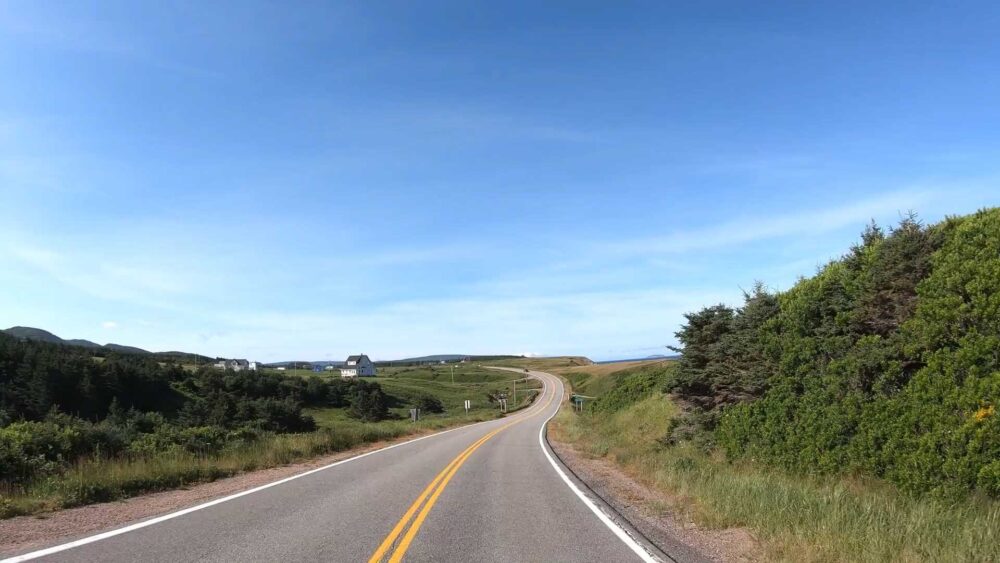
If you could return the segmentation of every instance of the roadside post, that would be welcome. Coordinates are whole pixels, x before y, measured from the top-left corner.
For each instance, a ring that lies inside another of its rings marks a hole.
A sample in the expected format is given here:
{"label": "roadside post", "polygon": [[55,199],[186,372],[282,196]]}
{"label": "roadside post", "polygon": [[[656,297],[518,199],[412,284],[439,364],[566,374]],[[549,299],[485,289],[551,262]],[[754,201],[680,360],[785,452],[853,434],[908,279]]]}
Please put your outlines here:
{"label": "roadside post", "polygon": [[467,399],[464,402],[464,407],[467,415],[471,407],[471,401]]}
{"label": "roadside post", "polygon": [[419,420],[419,418],[420,410],[416,408],[412,408],[411,410],[410,408],[410,417],[412,422],[415,422]]}
{"label": "roadside post", "polygon": [[595,397],[580,395],[576,394],[572,394],[570,399],[574,406],[574,410],[581,412],[584,410],[584,403],[585,399],[595,399]]}

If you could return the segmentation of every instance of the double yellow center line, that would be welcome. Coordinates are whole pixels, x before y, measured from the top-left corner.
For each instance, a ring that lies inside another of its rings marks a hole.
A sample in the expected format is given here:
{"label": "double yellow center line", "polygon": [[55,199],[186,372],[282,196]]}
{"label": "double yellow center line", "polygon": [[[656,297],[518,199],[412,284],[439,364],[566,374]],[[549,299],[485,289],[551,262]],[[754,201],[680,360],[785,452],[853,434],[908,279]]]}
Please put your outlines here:
{"label": "double yellow center line", "polygon": [[381,563],[403,533],[402,538],[387,560],[391,563],[400,562],[436,502],[456,472],[473,453],[486,442],[507,428],[524,421],[544,411],[551,403],[556,393],[552,393],[544,406],[534,413],[508,423],[488,433],[468,447],[449,463],[431,482],[408,509],[369,559],[369,563]]}

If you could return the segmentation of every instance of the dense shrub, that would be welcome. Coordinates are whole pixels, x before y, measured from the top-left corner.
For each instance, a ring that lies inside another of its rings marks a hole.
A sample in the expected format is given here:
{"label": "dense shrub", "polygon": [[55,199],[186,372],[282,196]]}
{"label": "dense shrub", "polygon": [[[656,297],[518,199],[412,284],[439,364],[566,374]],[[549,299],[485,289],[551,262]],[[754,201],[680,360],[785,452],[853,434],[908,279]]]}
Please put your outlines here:
{"label": "dense shrub", "polygon": [[358,380],[355,384],[350,396],[350,407],[348,412],[350,416],[369,422],[382,420],[388,418],[388,398],[377,384]]}
{"label": "dense shrub", "polygon": [[614,412],[627,407],[659,391],[676,376],[675,364],[671,363],[658,363],[646,366],[641,366],[624,371],[616,375],[617,380],[611,389],[594,401],[592,408],[595,412]]}
{"label": "dense shrub", "polygon": [[63,427],[55,423],[43,422],[17,422],[0,429],[0,475],[13,482],[23,482],[29,479],[50,474],[61,468],[63,464],[74,457],[80,438],[79,433],[72,428]]}
{"label": "dense shrub", "polygon": [[666,385],[686,412],[670,430],[672,440],[690,440],[709,445],[717,441],[731,457],[748,457],[806,473],[861,472],[888,479],[907,491],[951,497],[975,490],[996,496],[1000,488],[997,478],[1000,455],[1000,421],[995,413],[1000,401],[1000,208],[926,227],[909,216],[887,234],[871,225],[851,252],[785,292],[772,296],[758,285],[738,311],[719,305],[691,314],[678,336],[684,347],[676,378]]}
{"label": "dense shrub", "polygon": [[440,399],[431,395],[419,395],[416,399],[413,404],[415,408],[419,409],[423,413],[441,413],[445,411],[444,406]]}

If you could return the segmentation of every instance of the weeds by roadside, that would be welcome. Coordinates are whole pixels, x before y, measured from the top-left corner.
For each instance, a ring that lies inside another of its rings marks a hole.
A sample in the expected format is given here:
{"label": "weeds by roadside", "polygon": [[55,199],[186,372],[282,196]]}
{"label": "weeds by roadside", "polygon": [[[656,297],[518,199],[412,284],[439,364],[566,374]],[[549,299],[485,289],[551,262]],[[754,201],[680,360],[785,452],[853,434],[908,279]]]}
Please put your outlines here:
{"label": "weeds by roadside", "polygon": [[554,438],[571,443],[587,455],[612,459],[636,479],[667,493],[674,501],[672,509],[707,527],[748,527],[762,540],[771,560],[791,561],[945,561],[968,562],[1000,561],[1000,502],[973,497],[962,504],[910,497],[883,483],[863,478],[797,477],[748,461],[730,464],[688,446],[667,447],[658,440],[678,411],[666,396],[658,393],[617,412],[576,414],[564,409],[554,420],[552,431]]}
{"label": "weeds by roadside", "polygon": [[469,417],[431,419],[415,424],[405,421],[385,421],[377,423],[356,423],[299,434],[267,434],[255,441],[225,448],[212,454],[197,454],[179,450],[147,456],[94,457],[79,460],[64,472],[0,491],[0,518],[39,513],[57,509],[122,499],[146,493],[160,491],[223,478],[247,471],[269,468],[341,451],[367,444],[401,437],[410,434],[494,418],[495,413],[481,412]]}

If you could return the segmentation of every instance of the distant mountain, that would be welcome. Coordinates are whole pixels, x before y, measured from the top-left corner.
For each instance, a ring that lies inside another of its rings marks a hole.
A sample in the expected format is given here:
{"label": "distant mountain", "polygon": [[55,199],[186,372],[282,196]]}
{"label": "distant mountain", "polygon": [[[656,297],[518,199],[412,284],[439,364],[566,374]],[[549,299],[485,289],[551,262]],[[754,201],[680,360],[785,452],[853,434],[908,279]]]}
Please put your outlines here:
{"label": "distant mountain", "polygon": [[102,348],[112,351],[120,353],[138,354],[145,355],[151,354],[151,352],[140,348],[129,346],[116,344],[112,343],[108,343]]}
{"label": "distant mountain", "polygon": [[63,344],[66,342],[57,336],[47,331],[41,329],[29,327],[16,326],[2,331],[13,337],[58,344]]}
{"label": "distant mountain", "polygon": [[95,343],[91,341],[80,339],[74,339],[70,340],[64,340],[62,343],[69,345],[78,346],[88,348],[103,348],[103,346],[99,344]]}
{"label": "distant mountain", "polygon": [[[88,340],[80,339],[73,339],[65,340],[52,333],[42,329],[30,327],[15,326],[1,331],[13,337],[55,344],[81,347],[97,351],[110,351],[123,354],[148,355],[153,353],[140,348],[112,343],[101,345]],[[172,356],[185,353],[168,352],[152,355],[169,360]],[[210,361],[211,359],[203,356],[189,355],[204,359],[204,361]]]}

